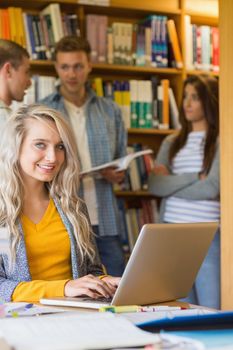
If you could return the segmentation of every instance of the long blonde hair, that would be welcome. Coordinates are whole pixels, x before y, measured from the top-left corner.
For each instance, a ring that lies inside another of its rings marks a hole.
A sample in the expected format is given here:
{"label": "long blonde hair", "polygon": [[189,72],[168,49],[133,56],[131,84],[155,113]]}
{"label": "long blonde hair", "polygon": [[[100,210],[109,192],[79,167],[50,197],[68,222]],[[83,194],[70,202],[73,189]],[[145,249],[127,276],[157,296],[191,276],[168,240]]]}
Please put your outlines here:
{"label": "long blonde hair", "polygon": [[78,198],[79,178],[79,165],[77,148],[73,132],[69,125],[59,112],[53,109],[40,105],[22,106],[13,113],[6,124],[5,129],[0,141],[0,226],[6,226],[10,232],[11,238],[11,250],[14,261],[16,254],[16,248],[20,239],[19,222],[19,218],[22,213],[24,193],[24,184],[20,174],[19,159],[21,146],[26,135],[30,120],[32,119],[44,122],[51,120],[55,123],[65,148],[65,160],[60,170],[50,183],[46,183],[50,196],[59,200],[62,209],[72,225],[76,242],[81,254],[81,262],[86,255],[92,260],[94,259],[95,251],[92,241],[92,231],[88,219],[81,209],[82,201]]}

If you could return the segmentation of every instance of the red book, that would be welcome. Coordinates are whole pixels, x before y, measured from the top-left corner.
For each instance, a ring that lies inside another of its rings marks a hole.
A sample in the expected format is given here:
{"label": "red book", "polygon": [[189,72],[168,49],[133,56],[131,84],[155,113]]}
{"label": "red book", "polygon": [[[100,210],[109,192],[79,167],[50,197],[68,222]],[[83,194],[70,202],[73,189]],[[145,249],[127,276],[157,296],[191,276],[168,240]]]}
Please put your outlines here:
{"label": "red book", "polygon": [[10,26],[10,23],[8,9],[2,9],[2,38],[11,40]]}
{"label": "red book", "polygon": [[219,72],[219,30],[217,27],[213,27],[211,28],[212,42],[212,68],[214,72]]}

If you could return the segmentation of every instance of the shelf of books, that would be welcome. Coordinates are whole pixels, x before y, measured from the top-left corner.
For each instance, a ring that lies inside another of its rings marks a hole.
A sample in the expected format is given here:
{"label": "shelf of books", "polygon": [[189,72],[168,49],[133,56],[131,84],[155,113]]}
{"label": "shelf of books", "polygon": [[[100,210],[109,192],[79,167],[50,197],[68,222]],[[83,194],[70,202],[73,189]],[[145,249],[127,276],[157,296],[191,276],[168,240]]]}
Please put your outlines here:
{"label": "shelf of books", "polygon": [[186,74],[189,75],[204,73],[208,73],[212,75],[219,76],[219,38],[218,17],[213,14],[201,14],[198,12],[188,11],[184,16],[184,21],[185,37],[184,42],[185,50],[185,54],[184,58],[186,70]]}

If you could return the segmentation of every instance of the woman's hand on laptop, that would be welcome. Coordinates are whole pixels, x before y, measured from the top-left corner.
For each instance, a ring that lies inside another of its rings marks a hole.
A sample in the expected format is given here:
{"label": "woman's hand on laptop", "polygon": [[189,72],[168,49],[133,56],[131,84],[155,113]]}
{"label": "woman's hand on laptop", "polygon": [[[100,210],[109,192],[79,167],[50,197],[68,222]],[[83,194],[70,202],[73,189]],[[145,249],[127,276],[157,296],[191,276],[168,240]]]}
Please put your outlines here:
{"label": "woman's hand on laptop", "polygon": [[105,282],[110,286],[114,287],[115,289],[115,291],[118,286],[121,278],[119,277],[115,277],[108,275],[103,278],[101,279]]}
{"label": "woman's hand on laptop", "polygon": [[[101,297],[107,298],[112,297],[115,292],[117,286],[117,282],[117,278],[108,276],[101,280],[97,277],[90,274],[83,277],[73,280],[67,282],[64,288],[64,295],[68,297],[73,297],[86,295],[94,299]],[[112,279],[111,281],[110,283],[110,279]],[[115,278],[116,281],[114,282]]]}

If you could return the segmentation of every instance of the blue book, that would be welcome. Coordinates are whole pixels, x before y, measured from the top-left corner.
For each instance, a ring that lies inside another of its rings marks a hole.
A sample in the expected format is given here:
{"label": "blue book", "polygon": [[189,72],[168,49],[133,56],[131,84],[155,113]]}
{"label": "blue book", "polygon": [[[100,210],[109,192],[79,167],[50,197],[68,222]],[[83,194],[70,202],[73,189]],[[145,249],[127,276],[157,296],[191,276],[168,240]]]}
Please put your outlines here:
{"label": "blue book", "polygon": [[213,313],[193,315],[186,315],[182,316],[182,315],[172,317],[171,315],[164,318],[151,320],[146,322],[139,323],[136,325],[143,329],[150,331],[157,331],[162,329],[167,330],[174,330],[197,329],[216,329],[233,328],[233,311],[218,311]]}
{"label": "blue book", "polygon": [[27,14],[26,13],[27,25],[27,30],[29,34],[29,37],[31,49],[32,55],[31,53],[32,59],[36,59],[35,60],[39,58],[38,56],[38,52],[36,50],[36,46],[34,34],[33,25],[33,15]]}

